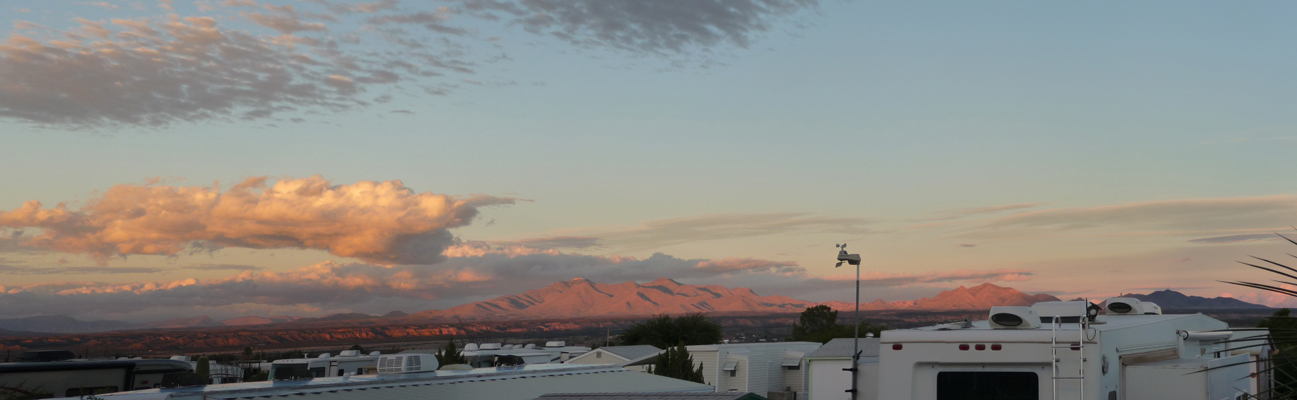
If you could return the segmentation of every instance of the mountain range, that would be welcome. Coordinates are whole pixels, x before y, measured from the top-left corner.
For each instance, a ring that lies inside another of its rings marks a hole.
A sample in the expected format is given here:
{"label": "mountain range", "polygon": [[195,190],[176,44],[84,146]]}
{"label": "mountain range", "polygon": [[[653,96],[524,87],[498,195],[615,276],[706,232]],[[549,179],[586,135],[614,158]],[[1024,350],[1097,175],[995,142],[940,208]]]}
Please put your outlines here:
{"label": "mountain range", "polygon": [[1249,309],[1270,308],[1263,305],[1248,303],[1237,299],[1225,297],[1208,298],[1197,296],[1190,296],[1168,289],[1145,294],[1125,294],[1121,296],[1135,298],[1141,301],[1149,301],[1155,303],[1163,309]]}
{"label": "mountain range", "polygon": [[[67,315],[41,316],[0,320],[0,332],[84,333],[128,330],[215,327],[234,327],[279,324],[308,324],[320,322],[341,322],[384,319],[392,321],[479,320],[539,319],[676,314],[693,312],[747,314],[798,313],[809,307],[822,304],[841,311],[854,310],[854,303],[839,301],[817,303],[777,295],[761,296],[746,288],[727,288],[716,285],[687,285],[665,278],[642,284],[631,282],[604,284],[578,278],[522,293],[458,306],[443,310],[429,310],[411,314],[396,311],[380,316],[356,313],[346,313],[314,318],[287,316],[260,317],[250,316],[217,321],[206,316],[180,318],[146,323],[133,323],[118,321],[80,321]],[[995,306],[1019,306],[1060,299],[1047,294],[1027,294],[1012,288],[983,283],[979,285],[942,291],[933,297],[889,302],[880,300],[860,304],[861,310],[985,310]],[[1157,303],[1164,309],[1255,309],[1267,307],[1229,298],[1208,298],[1184,295],[1169,289],[1144,295],[1136,294],[1123,295]]]}
{"label": "mountain range", "polygon": [[715,285],[685,285],[664,277],[642,285],[632,282],[613,284],[600,284],[581,278],[565,282],[558,282],[545,287],[520,294],[503,296],[495,299],[467,304],[443,310],[431,310],[413,314],[413,318],[452,317],[466,319],[580,317],[588,316],[673,314],[696,312],[738,312],[761,313],[799,312],[816,303],[779,296],[760,296],[746,288],[726,288]]}

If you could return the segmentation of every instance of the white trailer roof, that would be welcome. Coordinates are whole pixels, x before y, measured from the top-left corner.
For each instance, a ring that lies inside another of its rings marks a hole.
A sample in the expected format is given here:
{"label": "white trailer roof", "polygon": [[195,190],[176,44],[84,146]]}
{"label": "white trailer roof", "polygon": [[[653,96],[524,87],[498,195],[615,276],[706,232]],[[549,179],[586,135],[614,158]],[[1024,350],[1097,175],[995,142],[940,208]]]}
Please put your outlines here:
{"label": "white trailer roof", "polygon": [[[971,327],[961,328],[961,323],[944,324],[920,328],[891,330],[882,332],[881,343],[911,342],[985,341],[1028,342],[1050,342],[1053,337],[1053,324],[1043,322],[1039,328],[1029,329],[993,329],[986,320],[971,322]],[[1227,329],[1228,324],[1201,314],[1174,314],[1170,315],[1098,315],[1096,322],[1088,325],[1089,328],[1100,332],[1121,330],[1154,324],[1190,322],[1204,326],[1197,329]],[[1077,323],[1059,324],[1060,336],[1065,332],[1076,332],[1079,328]]]}
{"label": "white trailer roof", "polygon": [[392,400],[437,398],[456,399],[487,398],[505,400],[529,400],[548,393],[597,392],[713,392],[712,386],[604,365],[539,364],[513,368],[485,368],[457,371],[441,371],[424,373],[317,378],[305,381],[250,382],[175,389],[153,389],[97,395],[108,400],[198,399],[265,399],[299,395],[304,400],[342,400],[361,399]]}

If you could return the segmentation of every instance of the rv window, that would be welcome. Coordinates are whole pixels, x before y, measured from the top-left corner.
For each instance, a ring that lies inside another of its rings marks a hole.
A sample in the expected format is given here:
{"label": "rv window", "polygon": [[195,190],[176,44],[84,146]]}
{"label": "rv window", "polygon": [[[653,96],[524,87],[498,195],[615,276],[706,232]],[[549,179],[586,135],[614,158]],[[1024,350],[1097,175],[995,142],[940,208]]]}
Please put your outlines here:
{"label": "rv window", "polygon": [[937,400],[1039,400],[1038,379],[1037,373],[1032,372],[974,372],[949,371],[937,373]]}
{"label": "rv window", "polygon": [[298,364],[272,364],[271,371],[269,375],[269,380],[285,380],[308,379],[313,377],[312,372],[306,363]]}
{"label": "rv window", "polygon": [[324,377],[326,374],[326,368],[324,367],[318,367],[316,368],[310,368],[309,370],[311,374],[312,377]]}

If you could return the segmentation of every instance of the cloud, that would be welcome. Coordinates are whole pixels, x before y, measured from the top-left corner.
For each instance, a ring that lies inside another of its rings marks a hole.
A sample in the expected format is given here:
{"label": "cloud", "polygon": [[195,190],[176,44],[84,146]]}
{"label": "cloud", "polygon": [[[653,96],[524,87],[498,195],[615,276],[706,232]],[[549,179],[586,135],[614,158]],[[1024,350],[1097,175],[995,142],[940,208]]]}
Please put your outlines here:
{"label": "cloud", "polygon": [[462,197],[413,192],[398,181],[364,181],[348,185],[334,185],[320,176],[298,179],[281,179],[268,186],[266,177],[250,178],[221,193],[218,187],[183,187],[148,185],[116,185],[75,212],[62,203],[45,209],[40,202],[30,201],[15,210],[0,213],[0,228],[39,228],[44,232],[24,242],[28,246],[62,252],[89,254],[102,261],[109,257],[131,255],[174,255],[192,246],[209,249],[225,247],[320,249],[335,255],[384,264],[428,264],[443,260],[443,252],[454,240],[448,229],[468,225],[476,215],[478,207],[513,203],[512,199],[486,196]]}
{"label": "cloud", "polygon": [[246,271],[258,271],[263,270],[266,268],[251,265],[233,264],[202,264],[200,265],[196,265],[184,267],[185,269],[209,271],[223,271],[227,270]]}
{"label": "cloud", "polygon": [[539,0],[517,1],[487,0],[463,0],[454,3],[458,12],[488,19],[504,17],[510,24],[520,26],[528,32],[552,37],[581,47],[600,47],[650,54],[679,54],[721,46],[748,47],[756,37],[770,30],[777,23],[807,9],[815,9],[819,2],[813,0],[661,0],[649,1],[627,0]]}
{"label": "cloud", "polygon": [[[445,95],[458,88],[463,76],[476,73],[478,64],[511,60],[483,30],[498,31],[516,28],[578,46],[616,49],[665,60],[674,65],[690,58],[709,59],[728,47],[742,48],[803,10],[817,8],[816,0],[572,0],[444,0],[436,3],[387,0],[348,4],[319,1],[281,7],[247,0],[197,1],[198,15],[176,15],[168,2],[157,3],[167,14],[95,21],[73,17],[74,26],[19,32],[36,26],[23,23],[0,43],[0,117],[43,126],[98,129],[131,126],[162,126],[185,122],[271,119],[284,114],[338,113],[373,105],[363,94],[377,87],[398,93]],[[472,79],[497,85],[515,84],[508,78],[497,80]],[[116,7],[105,2],[85,4]],[[489,51],[475,54],[484,45]]]}
{"label": "cloud", "polygon": [[987,222],[987,228],[1024,227],[1039,227],[1069,230],[1111,226],[1185,230],[1207,230],[1269,227],[1297,216],[1297,196],[1277,195],[1273,196],[1207,199],[1192,199],[1130,203],[1118,205],[1082,208],[1058,208],[1020,213],[993,219]]}
{"label": "cloud", "polygon": [[151,267],[115,267],[111,268],[99,267],[68,267],[64,266],[56,267],[40,267],[20,266],[0,264],[0,273],[15,275],[71,275],[94,274],[150,274],[162,272],[166,269]]}
{"label": "cloud", "polygon": [[729,272],[741,271],[748,272],[769,272],[781,274],[802,274],[807,271],[794,262],[783,261],[785,262],[746,258],[729,257],[725,259],[701,261],[697,264],[697,268],[707,270],[724,273]]}
{"label": "cloud", "polygon": [[560,249],[564,248],[579,249],[583,249],[601,247],[598,238],[587,236],[552,236],[526,239],[517,242],[530,247]]}
{"label": "cloud", "polygon": [[1018,203],[1013,204],[994,206],[963,208],[943,211],[935,213],[936,216],[929,218],[921,219],[918,221],[933,221],[957,219],[976,215],[1000,213],[1002,212],[1039,207],[1045,203]]}
{"label": "cloud", "polygon": [[233,115],[237,112],[257,111],[260,119],[279,111],[309,106],[342,111],[358,104],[356,100],[327,86],[325,70],[338,67],[337,60],[317,59],[297,52],[293,46],[241,31],[222,29],[213,17],[178,17],[161,20],[114,20],[110,23],[78,19],[80,26],[60,33],[56,38],[42,40],[13,32],[0,47],[0,102],[0,116],[42,124],[79,126],[134,125],[160,126],[179,121],[197,121]]}
{"label": "cloud", "polygon": [[1252,234],[1232,235],[1200,238],[1189,240],[1190,243],[1211,244],[1217,244],[1234,243],[1261,240],[1276,240],[1281,238],[1273,233],[1268,233],[1266,234]]}
{"label": "cloud", "polygon": [[729,213],[647,221],[636,226],[598,229],[591,229],[590,236],[596,238],[599,243],[616,246],[630,250],[654,249],[679,244],[709,240],[735,239],[793,232],[823,232],[861,235],[873,232],[865,227],[874,221],[862,218],[829,217],[803,213]]}

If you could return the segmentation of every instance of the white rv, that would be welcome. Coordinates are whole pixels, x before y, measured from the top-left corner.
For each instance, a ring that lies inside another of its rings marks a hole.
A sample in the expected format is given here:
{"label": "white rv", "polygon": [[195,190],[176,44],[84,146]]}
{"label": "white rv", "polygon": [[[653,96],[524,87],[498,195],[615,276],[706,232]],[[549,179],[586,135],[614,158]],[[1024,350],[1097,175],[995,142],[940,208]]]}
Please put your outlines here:
{"label": "white rv", "polygon": [[291,359],[276,360],[272,362],[268,379],[273,381],[278,380],[297,380],[321,377],[331,377],[351,375],[362,375],[366,373],[366,369],[372,370],[376,368],[380,353],[376,351],[364,356],[357,350],[344,350],[337,356],[332,356],[328,353],[324,353],[315,358]]}
{"label": "white rv", "polygon": [[590,351],[590,347],[578,346],[569,346],[563,341],[549,341],[542,347],[537,347],[533,344],[470,343],[466,345],[462,351],[462,355],[467,359],[469,365],[476,368],[487,368],[495,366],[497,358],[510,356],[519,358],[529,365],[535,364],[560,363]]}
{"label": "white rv", "polygon": [[1157,305],[1130,298],[1116,298],[1106,301],[1106,315],[1099,315],[1100,307],[1084,302],[1042,302],[1029,307],[992,307],[988,320],[886,331],[880,336],[878,388],[860,388],[864,391],[876,390],[880,400],[942,400],[987,399],[1021,400],[1064,399],[1072,400],[1245,399],[1269,388],[1267,367],[1269,348],[1264,331],[1229,331],[1226,323],[1201,314],[1163,315]]}

